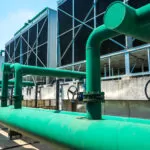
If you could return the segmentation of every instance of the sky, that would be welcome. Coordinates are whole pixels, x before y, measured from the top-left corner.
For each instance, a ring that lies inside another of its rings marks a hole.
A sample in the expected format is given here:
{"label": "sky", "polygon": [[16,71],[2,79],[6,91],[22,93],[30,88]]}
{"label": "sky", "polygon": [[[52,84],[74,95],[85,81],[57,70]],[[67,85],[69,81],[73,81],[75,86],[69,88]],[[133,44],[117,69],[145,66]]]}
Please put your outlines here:
{"label": "sky", "polygon": [[26,22],[33,17],[39,12],[46,7],[49,7],[56,10],[57,8],[57,0],[2,0],[0,6],[0,49],[4,49],[5,45],[13,36],[15,32],[21,28],[24,24]]}

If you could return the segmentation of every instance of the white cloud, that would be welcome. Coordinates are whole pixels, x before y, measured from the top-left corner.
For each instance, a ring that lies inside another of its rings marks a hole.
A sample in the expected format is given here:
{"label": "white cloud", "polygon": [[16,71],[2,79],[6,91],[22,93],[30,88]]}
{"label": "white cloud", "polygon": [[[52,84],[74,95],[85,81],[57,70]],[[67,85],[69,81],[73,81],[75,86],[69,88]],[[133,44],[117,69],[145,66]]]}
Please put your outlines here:
{"label": "white cloud", "polygon": [[0,49],[4,49],[5,45],[5,43],[9,41],[13,36],[15,32],[21,28],[24,24],[26,22],[30,19],[35,15],[35,12],[31,10],[17,10],[16,12],[12,12],[8,14],[5,18],[6,19],[0,19]]}

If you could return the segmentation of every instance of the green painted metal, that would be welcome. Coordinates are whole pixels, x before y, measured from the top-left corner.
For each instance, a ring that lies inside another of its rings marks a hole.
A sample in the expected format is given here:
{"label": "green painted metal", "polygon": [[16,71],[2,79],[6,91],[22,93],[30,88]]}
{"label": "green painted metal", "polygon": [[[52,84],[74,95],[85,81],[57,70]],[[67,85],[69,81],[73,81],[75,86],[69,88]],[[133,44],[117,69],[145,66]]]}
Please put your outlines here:
{"label": "green painted metal", "polygon": [[85,96],[85,101],[87,102],[86,106],[89,119],[101,119],[101,102],[103,99],[101,95],[102,95],[101,88],[101,83],[100,64],[100,47],[102,42],[112,37],[118,36],[119,34],[123,34],[130,35],[144,41],[149,42],[150,42],[150,34],[146,34],[150,32],[150,18],[147,16],[150,16],[150,4],[149,4],[138,9],[137,10],[121,2],[117,1],[117,2],[112,3],[108,8],[104,17],[104,25],[101,26],[95,29],[90,35],[87,41],[86,46],[86,72],[87,76],[86,80],[87,90]]}
{"label": "green painted metal", "polygon": [[2,69],[3,73],[2,79],[3,83],[2,81],[2,86],[1,101],[1,107],[7,107],[7,103],[8,91],[8,83],[9,77],[8,73],[10,70],[10,64],[8,63],[6,63],[2,65]]}
{"label": "green painted metal", "polygon": [[[87,73],[86,80],[86,94],[90,94],[93,95],[92,97],[96,94],[102,95],[101,94],[101,85],[100,81],[101,76],[100,71],[100,46],[103,41],[111,37],[117,36],[119,34],[106,28],[105,25],[102,25],[94,30],[90,35],[87,42],[86,47],[86,75]],[[86,103],[86,106],[89,120],[90,119],[101,119],[101,103],[102,99],[100,100],[99,98],[98,100],[95,98],[90,98],[92,99],[91,101]]]}
{"label": "green painted metal", "polygon": [[[34,86],[34,83],[29,81],[24,81],[22,82],[23,86]],[[15,81],[13,80],[9,80],[8,83],[8,85],[14,85]],[[2,84],[2,80],[0,80],[0,84]]]}
{"label": "green painted metal", "polygon": [[86,77],[86,73],[82,72],[75,71],[65,70],[58,69],[54,68],[46,68],[34,66],[20,65],[22,64],[15,63],[17,64],[12,64],[11,66],[11,70],[14,70],[16,72],[20,70],[21,70],[22,74],[24,75],[28,74],[33,75],[45,76],[58,77],[75,78],[80,79],[80,78],[82,79]]}
{"label": "green painted metal", "polygon": [[51,9],[47,7],[45,8],[41,11],[35,16],[30,20],[28,20],[28,22],[24,24],[24,26],[19,29],[14,35],[16,35],[29,25],[29,23],[33,22],[35,19],[36,19],[42,14],[49,9]]}
{"label": "green painted metal", "polygon": [[[150,120],[109,116],[101,116],[101,102],[103,99],[103,93],[101,92],[100,73],[100,60],[99,58],[100,54],[99,50],[102,42],[107,39],[124,33],[140,39],[144,41],[150,41],[149,35],[144,35],[147,27],[149,32],[150,20],[147,16],[149,16],[149,4],[141,8],[136,10],[120,2],[115,2],[109,6],[104,19],[105,24],[94,30],[89,37],[86,46],[86,58],[87,62],[86,66],[86,80],[87,90],[85,96],[85,98],[87,113],[68,112],[51,110],[35,109],[31,108],[13,109],[13,107],[0,107],[0,121],[4,124],[12,128],[17,131],[36,136],[38,138],[50,142],[55,142],[59,144],[64,145],[72,149],[99,150],[146,150],[150,150],[150,144],[149,140],[150,136]],[[18,64],[15,64],[8,68],[5,63],[3,76],[6,77],[2,83],[4,88],[2,96],[8,95],[4,90],[8,84],[7,73],[15,71],[15,108],[21,108],[22,88],[22,76],[27,74],[62,77],[83,78],[85,77],[85,73],[73,72],[64,70],[36,67],[26,66]],[[135,32],[134,28],[135,28],[141,31]],[[130,29],[128,26],[130,20]],[[144,22],[139,22],[140,19]],[[136,22],[138,26],[135,26]]]}
{"label": "green painted metal", "polygon": [[150,13],[150,4],[148,4],[138,9],[135,9],[121,2],[115,2],[111,4],[106,11],[104,18],[104,23],[108,29],[110,29],[120,33],[132,36],[138,39],[146,42],[150,42],[150,34],[146,34],[149,33],[150,33],[150,17],[149,19]]}
{"label": "green painted metal", "polygon": [[78,78],[80,79],[85,78],[86,74],[83,72],[72,71],[66,70],[55,69],[51,68],[47,68],[31,66],[23,65],[16,63],[17,64],[13,64],[9,67],[12,69],[10,70],[15,72],[15,77],[14,94],[14,108],[16,109],[20,109],[22,104],[21,102],[23,98],[22,93],[22,76],[25,75],[29,74],[32,75],[49,76],[60,77],[74,78]]}
{"label": "green painted metal", "polygon": [[[107,119],[103,118],[103,120],[95,120],[91,121],[85,118],[85,115],[82,116],[71,112],[68,114],[59,113],[59,115],[50,111],[46,110],[27,108],[23,108],[18,110],[7,107],[8,108],[0,108],[0,119],[4,124],[16,129],[16,131],[31,134],[35,136],[44,141],[55,142],[58,144],[66,146],[71,149],[96,150],[134,150],[132,149],[141,150],[150,150],[150,143],[148,139],[150,138],[150,121],[145,119],[145,123],[137,123],[133,122],[131,117],[130,122],[123,120],[108,119],[107,115]],[[137,122],[141,122],[141,119],[137,119],[136,118]],[[109,117],[112,118],[114,117]]]}
{"label": "green painted metal", "polygon": [[14,96],[13,94],[14,102],[14,108],[16,109],[20,109],[22,106],[23,95],[22,94],[22,81],[23,73],[21,69],[21,66],[18,64],[17,63],[15,68],[14,66],[15,72],[15,77],[14,92]]}
{"label": "green painted metal", "polygon": [[[3,73],[2,81],[0,81],[1,87],[2,87],[1,102],[1,107],[7,107],[8,90],[8,86],[10,85],[14,85],[16,83],[15,80],[9,80],[9,75],[11,71],[11,67],[10,69],[11,64],[9,63],[5,63],[2,65],[2,69]],[[23,81],[21,87],[21,92],[22,90],[22,86],[34,86],[34,83],[32,82]],[[22,101],[23,97],[20,98],[22,99],[18,102]],[[18,104],[17,102],[16,106]],[[19,86],[18,84],[17,86]],[[20,89],[19,90],[20,92]]]}

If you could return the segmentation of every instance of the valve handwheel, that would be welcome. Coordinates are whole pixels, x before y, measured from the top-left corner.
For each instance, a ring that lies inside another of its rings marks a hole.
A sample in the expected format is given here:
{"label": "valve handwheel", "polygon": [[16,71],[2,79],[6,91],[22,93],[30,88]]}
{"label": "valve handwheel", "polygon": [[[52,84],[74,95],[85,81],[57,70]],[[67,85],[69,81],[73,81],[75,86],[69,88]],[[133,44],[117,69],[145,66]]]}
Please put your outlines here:
{"label": "valve handwheel", "polygon": [[145,88],[145,94],[148,100],[150,101],[150,96],[148,95],[149,91],[148,86],[150,82],[150,80],[146,83]]}
{"label": "valve handwheel", "polygon": [[[68,98],[68,100],[69,100],[73,101],[77,99],[78,89],[76,86],[72,85],[68,88],[67,94]],[[70,97],[70,95],[71,95],[71,96]]]}

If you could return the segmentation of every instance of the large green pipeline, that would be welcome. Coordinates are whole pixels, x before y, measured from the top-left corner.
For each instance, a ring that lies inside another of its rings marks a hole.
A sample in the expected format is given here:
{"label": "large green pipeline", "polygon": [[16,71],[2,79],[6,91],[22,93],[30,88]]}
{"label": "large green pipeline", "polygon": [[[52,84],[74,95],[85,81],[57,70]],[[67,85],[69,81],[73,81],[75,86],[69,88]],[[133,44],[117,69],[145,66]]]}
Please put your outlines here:
{"label": "large green pipeline", "polygon": [[8,126],[15,130],[15,131],[23,133],[29,136],[31,135],[44,141],[54,142],[59,145],[63,145],[71,149],[88,150],[134,150],[132,149],[139,150],[150,150],[150,141],[149,143],[150,135],[150,121],[148,120],[136,119],[138,123],[135,123],[135,119],[130,118],[130,121],[127,117],[125,121],[125,119],[117,118],[113,119],[113,117],[108,117],[102,116],[103,120],[94,120],[92,121],[85,118],[85,114],[75,113],[71,112],[67,114],[60,112],[59,114],[48,110],[27,108],[17,109],[13,109],[9,107],[5,107],[0,109],[0,119],[3,124]]}
{"label": "large green pipeline", "polygon": [[87,111],[89,118],[94,119],[100,119],[101,117],[101,101],[102,101],[104,97],[104,93],[101,92],[101,83],[100,62],[100,47],[102,42],[112,37],[118,36],[119,34],[123,34],[130,35],[146,42],[150,42],[150,30],[150,4],[144,6],[138,9],[137,10],[121,2],[117,1],[117,2],[112,3],[108,8],[104,17],[104,25],[101,26],[95,29],[90,35],[87,41],[86,46],[86,72],[87,76],[86,80],[87,90],[85,95],[85,99]]}

